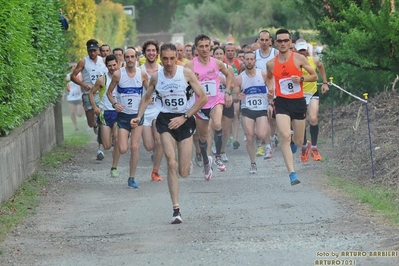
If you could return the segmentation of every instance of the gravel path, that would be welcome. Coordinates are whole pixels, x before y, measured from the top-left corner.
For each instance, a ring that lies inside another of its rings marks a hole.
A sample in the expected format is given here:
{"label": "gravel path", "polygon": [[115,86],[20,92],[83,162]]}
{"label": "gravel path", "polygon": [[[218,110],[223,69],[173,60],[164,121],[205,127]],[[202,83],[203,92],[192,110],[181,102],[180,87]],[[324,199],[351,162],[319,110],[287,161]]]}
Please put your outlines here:
{"label": "gravel path", "polygon": [[[299,159],[299,154],[295,154],[295,165],[301,184],[291,187],[280,149],[276,150],[274,158],[270,160],[257,159],[258,174],[249,175],[249,160],[243,143],[238,150],[227,149],[228,160],[226,172],[222,173],[215,170],[213,180],[206,183],[200,168],[195,165],[193,174],[185,179],[180,179],[180,202],[183,221],[182,225],[171,225],[171,203],[166,182],[150,182],[152,166],[149,153],[142,148],[137,177],[140,189],[127,188],[128,155],[122,155],[119,168],[120,178],[110,179],[111,152],[106,152],[106,159],[101,162],[94,160],[95,143],[91,143],[83,149],[79,150],[73,159],[51,174],[51,183],[42,197],[36,215],[29,217],[12,231],[0,247],[3,253],[0,257],[0,265],[228,265],[296,265],[398,265],[399,237],[397,229],[383,225],[378,218],[369,214],[365,206],[347,199],[326,184],[325,170],[333,166],[328,147],[320,147],[325,159],[322,163],[310,161],[303,165]],[[370,256],[372,251],[392,251],[394,256],[387,258]],[[166,178],[166,169],[164,159],[159,173]]]}

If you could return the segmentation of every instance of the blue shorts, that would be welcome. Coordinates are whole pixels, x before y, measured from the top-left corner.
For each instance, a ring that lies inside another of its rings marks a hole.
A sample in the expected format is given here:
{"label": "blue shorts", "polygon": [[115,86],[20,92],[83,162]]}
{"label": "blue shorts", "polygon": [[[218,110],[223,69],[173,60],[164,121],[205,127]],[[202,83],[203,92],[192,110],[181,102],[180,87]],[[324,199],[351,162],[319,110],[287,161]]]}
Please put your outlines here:
{"label": "blue shorts", "polygon": [[132,130],[130,122],[132,121],[130,120],[137,117],[137,114],[128,114],[120,112],[117,115],[116,121],[117,121],[118,128],[124,129],[130,132]]}
{"label": "blue shorts", "polygon": [[100,123],[107,126],[112,128],[113,126],[116,122],[117,117],[118,113],[116,110],[103,110],[100,112],[99,119]]}

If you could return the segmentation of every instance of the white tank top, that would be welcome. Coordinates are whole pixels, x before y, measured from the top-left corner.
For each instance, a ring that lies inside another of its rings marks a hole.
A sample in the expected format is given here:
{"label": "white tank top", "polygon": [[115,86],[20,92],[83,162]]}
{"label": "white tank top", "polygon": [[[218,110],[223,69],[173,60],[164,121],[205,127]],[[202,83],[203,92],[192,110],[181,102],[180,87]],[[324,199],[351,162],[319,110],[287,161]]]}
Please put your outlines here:
{"label": "white tank top", "polygon": [[142,73],[140,68],[136,68],[136,72],[134,77],[130,78],[127,73],[125,67],[120,69],[121,75],[120,80],[117,86],[117,99],[118,103],[124,105],[123,113],[128,114],[137,114],[140,101],[142,97],[143,89]]}
{"label": "white tank top", "polygon": [[241,74],[242,78],[241,91],[245,94],[245,98],[241,102],[241,108],[245,108],[250,110],[257,111],[267,110],[268,103],[267,96],[267,88],[264,80],[262,76],[262,72],[260,69],[256,69],[256,73],[254,77],[248,77],[244,70]]}
{"label": "white tank top", "polygon": [[[84,59],[85,59],[85,65],[81,72],[82,72],[83,83],[87,84],[94,85],[97,79],[104,74],[108,72],[103,60],[103,58],[97,55],[97,59],[96,63],[92,60],[90,58],[88,54]],[[81,89],[83,94],[87,94],[90,92],[89,91],[85,89]]]}
{"label": "white tank top", "polygon": [[[150,104],[148,105],[146,111],[144,112],[149,112],[151,110],[157,109],[156,104],[155,106],[157,96],[155,92],[154,92],[152,96],[152,104]],[[145,64],[143,64],[139,67],[143,70],[147,72],[148,76],[148,82],[150,82],[151,75],[146,71]],[[158,70],[162,69],[162,66],[160,65],[158,65]],[[146,91],[145,88],[144,90]]]}
{"label": "white tank top", "polygon": [[184,76],[183,66],[177,66],[176,72],[174,77],[170,78],[165,77],[163,69],[158,69],[158,80],[155,88],[158,96],[156,103],[157,108],[164,113],[183,113],[190,109],[195,102],[195,97],[187,97],[187,92],[186,90],[189,84],[187,82]]}
{"label": "white tank top", "polygon": [[[99,93],[100,102],[99,107],[103,110],[115,110],[112,106],[112,105],[107,96],[107,91],[112,79],[113,78],[109,76],[109,73],[107,73],[103,75],[103,76],[105,80],[105,87],[102,88],[98,91]],[[115,102],[117,93],[115,89],[114,90],[112,94],[114,98]]]}
{"label": "white tank top", "polygon": [[267,72],[266,65],[267,62],[275,57],[277,50],[276,49],[272,47],[270,50],[269,55],[268,55],[265,57],[264,58],[261,54],[261,50],[259,49],[258,48],[255,52],[256,65],[255,63],[256,68],[261,70]]}
{"label": "white tank top", "polygon": [[[67,85],[68,89],[67,101],[75,101],[82,100],[82,94],[81,90],[80,85],[77,84],[70,80],[70,74],[67,75],[67,80],[69,81]],[[79,79],[81,79],[81,73],[79,73],[78,76]]]}

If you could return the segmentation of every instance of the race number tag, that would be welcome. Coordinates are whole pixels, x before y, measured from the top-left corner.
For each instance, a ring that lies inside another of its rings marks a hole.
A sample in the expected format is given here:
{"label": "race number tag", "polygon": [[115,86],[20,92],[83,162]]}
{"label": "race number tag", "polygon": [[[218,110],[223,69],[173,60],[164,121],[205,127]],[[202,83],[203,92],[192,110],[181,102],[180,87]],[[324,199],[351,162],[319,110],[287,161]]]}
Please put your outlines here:
{"label": "race number tag", "polygon": [[183,112],[186,108],[187,103],[187,99],[185,93],[171,93],[163,96],[163,99],[164,109],[166,112],[177,113]]}
{"label": "race number tag", "polygon": [[291,78],[284,78],[279,80],[280,88],[282,94],[287,95],[294,94],[300,92],[301,89],[300,84],[296,83],[293,82]]}
{"label": "race number tag", "polygon": [[216,96],[217,94],[216,81],[212,80],[207,80],[209,81],[201,81],[201,84],[205,92],[206,96]]}
{"label": "race number tag", "polygon": [[264,99],[261,95],[247,95],[246,98],[246,108],[250,109],[251,110],[265,110],[267,106],[266,105]]}
{"label": "race number tag", "polygon": [[138,107],[141,99],[139,95],[140,94],[128,94],[124,95],[121,95],[120,101],[121,99],[121,104],[124,105],[124,108],[130,110],[138,110]]}

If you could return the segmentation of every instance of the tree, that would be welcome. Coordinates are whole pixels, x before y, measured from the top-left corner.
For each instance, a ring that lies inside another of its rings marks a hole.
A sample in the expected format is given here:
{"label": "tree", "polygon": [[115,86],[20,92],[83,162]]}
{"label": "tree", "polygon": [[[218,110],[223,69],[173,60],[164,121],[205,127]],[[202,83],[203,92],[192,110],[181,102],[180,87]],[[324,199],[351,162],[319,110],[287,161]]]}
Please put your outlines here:
{"label": "tree", "polygon": [[62,0],[65,4],[64,10],[64,14],[67,18],[69,20],[70,26],[67,32],[67,50],[70,61],[78,61],[87,54],[86,46],[85,45],[88,39],[94,38],[94,29],[96,21],[96,6],[94,0]]}
{"label": "tree", "polygon": [[[374,91],[383,88],[383,85],[388,83],[391,78],[399,72],[399,55],[396,48],[399,44],[399,37],[396,33],[399,26],[399,22],[398,13],[393,11],[395,6],[392,1],[376,0],[326,0],[322,1],[312,0],[304,2],[298,0],[294,0],[297,8],[304,14],[311,16],[315,19],[317,29],[320,33],[320,41],[328,46],[326,53],[323,57],[328,66],[335,69],[339,77],[336,81],[352,85],[349,87],[359,87],[363,90]],[[376,80],[376,76],[382,77],[383,79]]]}
{"label": "tree", "polygon": [[94,35],[97,40],[101,43],[107,43],[112,48],[124,46],[126,38],[126,35],[129,30],[128,21],[128,16],[124,12],[124,10],[121,4],[117,4],[110,1],[103,1],[97,5],[96,14],[96,22],[94,31]]}

